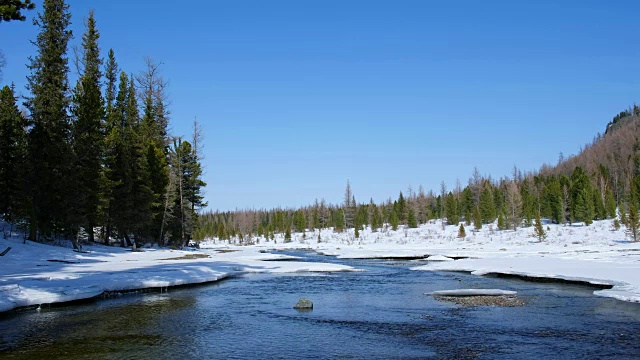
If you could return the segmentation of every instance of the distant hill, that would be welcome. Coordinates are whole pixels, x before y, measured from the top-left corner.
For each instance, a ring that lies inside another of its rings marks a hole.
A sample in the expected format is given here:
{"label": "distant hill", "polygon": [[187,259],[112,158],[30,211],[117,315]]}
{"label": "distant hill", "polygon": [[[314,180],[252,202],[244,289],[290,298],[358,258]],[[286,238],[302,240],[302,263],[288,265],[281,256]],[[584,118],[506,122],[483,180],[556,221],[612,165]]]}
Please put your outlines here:
{"label": "distant hill", "polygon": [[639,165],[640,135],[640,116],[632,115],[628,112],[623,112],[626,116],[615,115],[614,120],[607,124],[604,135],[598,134],[590,144],[586,144],[578,154],[560,160],[558,164],[554,166],[544,165],[539,173],[547,175],[570,175],[577,166],[582,167],[595,180],[600,176],[607,178],[617,199],[629,192],[629,185]]}

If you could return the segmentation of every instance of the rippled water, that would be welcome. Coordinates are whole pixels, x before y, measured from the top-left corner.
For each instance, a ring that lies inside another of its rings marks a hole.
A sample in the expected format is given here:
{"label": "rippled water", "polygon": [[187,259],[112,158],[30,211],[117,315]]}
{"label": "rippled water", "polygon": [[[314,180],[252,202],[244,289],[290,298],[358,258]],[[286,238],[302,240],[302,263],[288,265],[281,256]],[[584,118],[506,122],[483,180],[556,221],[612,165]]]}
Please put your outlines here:
{"label": "rippled water", "polygon": [[[591,288],[561,284],[541,284],[516,280],[481,277],[460,273],[434,273],[408,270],[417,263],[374,260],[338,260],[309,253],[291,252],[310,261],[340,262],[368,270],[364,273],[264,275],[248,275],[205,286],[174,290],[161,294],[136,294],[87,304],[36,310],[26,310],[0,317],[0,358],[19,359],[162,359],[166,358],[193,359],[220,358],[256,359],[291,358],[350,358],[354,359],[423,358],[477,358],[481,359],[546,358],[602,358],[631,359],[640,357],[640,304],[631,304],[593,296]],[[512,289],[525,298],[527,306],[510,308],[487,307],[467,308],[436,301],[423,293],[435,290],[472,287]],[[312,312],[299,312],[291,308],[300,297],[309,297],[315,304]]]}

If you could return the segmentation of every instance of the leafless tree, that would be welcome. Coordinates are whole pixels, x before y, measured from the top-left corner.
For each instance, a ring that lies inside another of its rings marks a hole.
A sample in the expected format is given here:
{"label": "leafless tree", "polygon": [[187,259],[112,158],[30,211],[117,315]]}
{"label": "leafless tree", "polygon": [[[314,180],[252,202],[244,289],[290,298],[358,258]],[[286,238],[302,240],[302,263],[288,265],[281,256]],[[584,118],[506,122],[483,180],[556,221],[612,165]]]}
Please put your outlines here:
{"label": "leafless tree", "polygon": [[520,192],[517,185],[513,180],[507,186],[506,202],[508,213],[508,218],[507,220],[514,230],[516,230],[522,219],[521,213],[522,209],[522,200]]}

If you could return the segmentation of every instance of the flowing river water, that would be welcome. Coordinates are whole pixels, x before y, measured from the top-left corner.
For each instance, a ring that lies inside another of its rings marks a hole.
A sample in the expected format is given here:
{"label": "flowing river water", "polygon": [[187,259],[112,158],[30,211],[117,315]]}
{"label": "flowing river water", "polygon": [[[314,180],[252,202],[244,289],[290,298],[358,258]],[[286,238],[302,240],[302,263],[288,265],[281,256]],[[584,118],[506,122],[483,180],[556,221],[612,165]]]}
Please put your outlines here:
{"label": "flowing river water", "polygon": [[[523,280],[480,277],[468,274],[414,271],[408,269],[422,263],[415,261],[364,260],[344,260],[320,256],[310,252],[287,252],[310,261],[336,262],[367,270],[359,273],[309,274],[250,274],[196,287],[172,289],[165,293],[139,293],[83,304],[20,311],[0,315],[0,359],[276,359],[280,358],[333,359],[447,358],[496,359],[593,358],[638,359],[640,355],[640,305],[594,296],[592,288],[576,285],[528,282]],[[459,288],[499,288],[517,291],[527,304],[520,307],[465,307],[436,300],[423,293],[437,290]],[[314,310],[301,313],[291,308],[301,296],[314,301]]]}

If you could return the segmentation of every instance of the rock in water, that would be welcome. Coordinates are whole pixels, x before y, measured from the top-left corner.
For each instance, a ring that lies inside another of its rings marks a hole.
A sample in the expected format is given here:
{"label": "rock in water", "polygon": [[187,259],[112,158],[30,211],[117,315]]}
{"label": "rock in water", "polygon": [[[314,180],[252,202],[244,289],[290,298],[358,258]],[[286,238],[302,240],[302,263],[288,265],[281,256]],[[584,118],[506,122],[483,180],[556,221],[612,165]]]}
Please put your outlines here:
{"label": "rock in water", "polygon": [[294,307],[294,309],[303,310],[312,310],[313,308],[313,303],[309,300],[305,298],[301,298]]}

